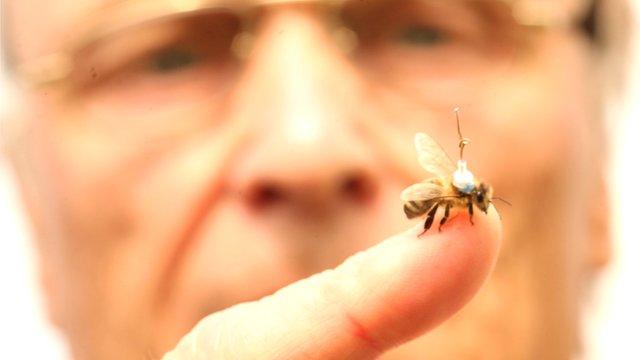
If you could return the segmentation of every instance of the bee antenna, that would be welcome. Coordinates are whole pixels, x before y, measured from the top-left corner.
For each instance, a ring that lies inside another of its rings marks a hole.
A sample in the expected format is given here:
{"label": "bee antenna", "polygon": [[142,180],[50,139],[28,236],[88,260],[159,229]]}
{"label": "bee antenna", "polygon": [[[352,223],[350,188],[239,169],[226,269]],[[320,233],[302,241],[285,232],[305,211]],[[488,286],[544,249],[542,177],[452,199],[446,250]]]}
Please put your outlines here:
{"label": "bee antenna", "polygon": [[510,206],[512,206],[512,204],[506,200],[502,198],[494,196],[493,195],[492,199],[496,199],[501,201],[506,204]]}
{"label": "bee antenna", "polygon": [[459,137],[460,158],[462,161],[463,157],[464,147],[470,143],[469,139],[463,137],[461,131],[459,115],[460,107],[455,107],[454,112],[456,116],[457,125],[457,129]]}

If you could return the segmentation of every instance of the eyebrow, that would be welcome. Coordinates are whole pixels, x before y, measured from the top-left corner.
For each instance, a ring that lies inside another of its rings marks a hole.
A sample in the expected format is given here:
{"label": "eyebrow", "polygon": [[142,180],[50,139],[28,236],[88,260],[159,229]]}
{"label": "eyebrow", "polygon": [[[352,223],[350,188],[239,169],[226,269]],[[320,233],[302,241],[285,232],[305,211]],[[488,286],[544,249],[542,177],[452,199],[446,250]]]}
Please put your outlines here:
{"label": "eyebrow", "polygon": [[[196,12],[217,7],[234,11],[264,5],[283,3],[321,3],[341,5],[351,2],[368,2],[375,3],[379,0],[284,0],[143,0],[102,0],[93,7],[89,6],[79,25],[75,27],[74,33],[78,35],[75,39],[71,39],[56,52],[52,54],[44,55],[39,58],[28,60],[21,64],[18,61],[9,31],[4,31],[10,19],[2,23],[2,68],[8,68],[14,72],[23,72],[28,82],[37,83],[44,83],[55,81],[59,77],[54,69],[52,76],[46,76],[47,69],[65,66],[64,56],[83,47],[122,29],[166,17]],[[579,22],[581,28],[595,44],[599,39],[595,21],[599,0],[584,0],[589,2],[592,6],[585,21]],[[495,0],[509,6],[517,0]],[[554,26],[554,22],[540,24],[540,26]],[[576,18],[570,14],[564,14],[570,17],[566,21]],[[463,1],[449,0],[461,3]],[[487,6],[482,6],[489,12]],[[567,23],[561,21],[560,25]],[[473,0],[469,3],[477,2]]]}

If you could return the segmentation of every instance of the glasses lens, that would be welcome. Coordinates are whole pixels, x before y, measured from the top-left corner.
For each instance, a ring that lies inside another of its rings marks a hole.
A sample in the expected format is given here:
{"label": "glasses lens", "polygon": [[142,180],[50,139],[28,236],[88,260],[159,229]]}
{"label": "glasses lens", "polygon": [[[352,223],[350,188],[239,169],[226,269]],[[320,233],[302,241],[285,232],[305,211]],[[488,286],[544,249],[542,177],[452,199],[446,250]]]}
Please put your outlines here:
{"label": "glasses lens", "polygon": [[520,29],[511,16],[510,8],[500,1],[391,0],[387,1],[354,1],[347,2],[342,14],[343,20],[357,36],[360,44],[355,54],[355,61],[371,80],[387,86],[398,93],[426,104],[451,108],[455,105],[467,104],[473,101],[474,90],[496,77],[510,65],[519,46],[517,33]]}
{"label": "glasses lens", "polygon": [[[241,18],[233,12],[217,9],[158,19],[122,30],[86,47],[77,54],[72,82],[80,100],[111,131],[126,131],[128,136],[145,137],[148,131],[175,133],[175,127],[193,129],[211,120],[191,115],[196,107],[200,115],[222,101],[222,97],[233,85],[241,67],[232,49],[234,42],[242,32]],[[341,20],[358,43],[351,53],[355,71],[361,72],[372,88],[392,91],[395,95],[429,108],[451,110],[455,105],[466,106],[477,100],[476,91],[487,87],[511,65],[520,47],[520,28],[512,18],[509,7],[499,0],[378,0],[366,1],[346,1],[340,9]],[[130,119],[126,126],[122,126],[123,119]]]}
{"label": "glasses lens", "polygon": [[230,50],[233,39],[240,32],[240,22],[236,15],[218,10],[194,15],[157,20],[120,31],[82,50],[75,59],[76,65],[72,79],[75,87],[91,104],[102,104],[109,109],[116,110],[125,105],[128,112],[145,109],[150,105],[157,106],[188,103],[211,97],[221,93],[227,86],[237,68],[237,63]]}

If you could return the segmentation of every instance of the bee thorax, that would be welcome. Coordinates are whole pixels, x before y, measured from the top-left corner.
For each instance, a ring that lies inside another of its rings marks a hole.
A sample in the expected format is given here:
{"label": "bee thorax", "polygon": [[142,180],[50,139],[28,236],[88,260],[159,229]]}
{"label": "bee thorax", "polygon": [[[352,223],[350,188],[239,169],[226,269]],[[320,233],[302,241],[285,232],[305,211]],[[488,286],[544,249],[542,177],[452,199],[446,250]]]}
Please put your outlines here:
{"label": "bee thorax", "polygon": [[470,193],[474,190],[475,186],[475,180],[473,175],[467,168],[466,160],[459,160],[457,164],[457,169],[453,175],[453,185],[460,191],[464,193]]}

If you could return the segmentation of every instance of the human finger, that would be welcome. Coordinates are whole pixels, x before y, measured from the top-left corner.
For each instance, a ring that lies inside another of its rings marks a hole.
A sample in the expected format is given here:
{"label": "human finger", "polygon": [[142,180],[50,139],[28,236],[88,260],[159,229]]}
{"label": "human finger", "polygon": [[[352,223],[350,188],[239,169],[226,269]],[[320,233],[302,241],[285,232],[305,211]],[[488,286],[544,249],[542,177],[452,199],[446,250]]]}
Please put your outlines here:
{"label": "human finger", "polygon": [[436,229],[421,235],[421,227],[414,228],[392,237],[369,249],[352,256],[339,266],[292,284],[258,301],[240,304],[206,317],[167,355],[165,359],[371,359],[391,348],[414,338],[434,327],[452,315],[471,299],[489,274],[495,262],[501,238],[501,223],[493,207],[486,216],[482,214],[474,216],[474,226],[470,223],[468,215],[461,213],[444,226],[440,232]]}

